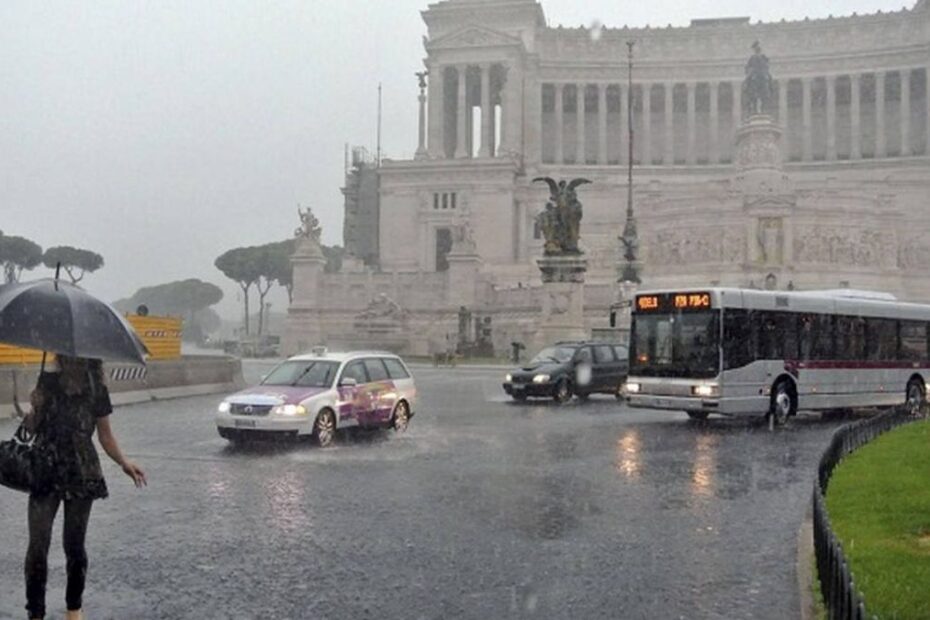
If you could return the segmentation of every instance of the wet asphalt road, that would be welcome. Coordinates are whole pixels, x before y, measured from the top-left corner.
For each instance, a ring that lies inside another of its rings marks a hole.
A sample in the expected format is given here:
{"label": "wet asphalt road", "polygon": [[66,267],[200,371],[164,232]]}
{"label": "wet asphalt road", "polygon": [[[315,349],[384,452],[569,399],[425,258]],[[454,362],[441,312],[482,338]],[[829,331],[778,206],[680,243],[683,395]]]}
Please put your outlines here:
{"label": "wet asphalt road", "polygon": [[[683,414],[626,409],[609,397],[560,407],[545,403],[512,404],[501,394],[497,372],[416,370],[422,401],[406,435],[378,432],[341,435],[335,447],[322,450],[306,445],[231,448],[216,435],[211,415],[220,397],[201,397],[118,408],[112,421],[124,449],[147,470],[151,486],[140,492],[110,462],[105,466],[112,497],[95,505],[88,540],[91,567],[84,605],[88,618],[477,618],[796,618],[800,612],[795,569],[797,532],[809,499],[817,456],[840,421],[805,415],[774,435],[758,424],[728,420],[692,423]],[[24,618],[21,563],[25,548],[25,496],[0,488],[0,618]],[[62,617],[64,571],[59,518],[50,559],[49,617]],[[12,434],[12,423],[0,421],[0,437]]]}

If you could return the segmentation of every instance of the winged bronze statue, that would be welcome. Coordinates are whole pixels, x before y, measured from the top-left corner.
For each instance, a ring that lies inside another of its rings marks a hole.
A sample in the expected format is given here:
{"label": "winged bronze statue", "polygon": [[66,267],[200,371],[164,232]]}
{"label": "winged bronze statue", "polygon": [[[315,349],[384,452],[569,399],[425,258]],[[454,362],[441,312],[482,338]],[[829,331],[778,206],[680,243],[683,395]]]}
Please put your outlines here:
{"label": "winged bronze statue", "polygon": [[577,178],[568,182],[561,180],[557,182],[552,177],[536,177],[533,182],[545,182],[550,188],[550,197],[544,209],[536,218],[545,239],[544,252],[546,256],[554,256],[578,254],[582,253],[578,245],[582,215],[582,203],[577,199],[576,188],[592,181],[582,178]]}

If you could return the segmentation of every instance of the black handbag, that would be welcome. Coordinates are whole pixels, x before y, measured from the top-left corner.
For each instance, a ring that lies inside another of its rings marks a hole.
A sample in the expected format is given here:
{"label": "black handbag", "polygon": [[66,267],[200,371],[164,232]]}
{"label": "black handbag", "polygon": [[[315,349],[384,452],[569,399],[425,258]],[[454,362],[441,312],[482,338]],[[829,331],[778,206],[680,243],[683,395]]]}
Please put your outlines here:
{"label": "black handbag", "polygon": [[53,477],[54,461],[51,446],[36,443],[36,436],[25,428],[25,424],[21,424],[11,440],[0,442],[0,485],[22,492],[42,494],[51,490],[51,484]]}

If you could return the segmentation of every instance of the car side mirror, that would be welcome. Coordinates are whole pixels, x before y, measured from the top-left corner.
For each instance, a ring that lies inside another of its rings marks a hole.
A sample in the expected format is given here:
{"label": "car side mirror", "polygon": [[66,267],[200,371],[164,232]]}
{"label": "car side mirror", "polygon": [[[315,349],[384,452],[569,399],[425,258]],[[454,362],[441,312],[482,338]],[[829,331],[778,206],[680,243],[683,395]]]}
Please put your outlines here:
{"label": "car side mirror", "polygon": [[339,386],[342,387],[356,387],[358,384],[356,378],[346,377],[341,380]]}

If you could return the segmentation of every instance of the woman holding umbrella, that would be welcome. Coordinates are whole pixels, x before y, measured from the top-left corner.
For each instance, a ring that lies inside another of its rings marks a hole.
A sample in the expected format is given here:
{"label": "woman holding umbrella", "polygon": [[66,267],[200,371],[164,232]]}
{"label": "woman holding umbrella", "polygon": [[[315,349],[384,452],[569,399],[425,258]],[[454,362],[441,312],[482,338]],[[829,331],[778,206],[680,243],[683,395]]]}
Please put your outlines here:
{"label": "woman holding umbrella", "polygon": [[112,409],[104,379],[100,360],[59,356],[57,360],[59,373],[43,372],[31,397],[33,410],[25,422],[36,434],[36,441],[50,447],[54,458],[53,476],[46,493],[34,492],[30,494],[28,509],[29,544],[25,562],[27,609],[32,619],[45,618],[45,595],[47,576],[47,557],[54,520],[60,506],[64,504],[63,544],[66,557],[67,579],[66,598],[68,619],[80,619],[87,566],[87,556],[84,543],[93,500],[107,498],[108,492],[92,437],[95,431],[106,454],[140,487],[146,484],[145,474],[138,466],[124,456],[112,431],[109,420]]}
{"label": "woman holding umbrella", "polygon": [[80,619],[87,564],[84,542],[93,501],[107,497],[108,492],[92,437],[95,432],[103,449],[139,487],[146,485],[146,477],[142,470],[122,454],[109,422],[112,408],[102,369],[103,359],[139,364],[145,364],[146,347],[116,309],[76,286],[60,281],[56,278],[0,286],[0,342],[56,353],[58,372],[43,372],[31,397],[32,410],[25,423],[35,434],[35,443],[48,458],[51,477],[30,493],[28,513],[29,545],[25,562],[27,609],[32,619],[44,618],[47,575],[47,558],[53,523],[60,506],[64,504],[64,543],[67,571],[66,599],[69,619]]}

